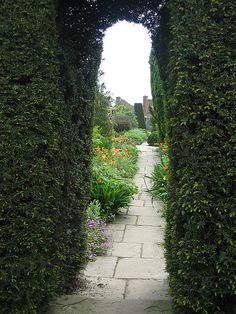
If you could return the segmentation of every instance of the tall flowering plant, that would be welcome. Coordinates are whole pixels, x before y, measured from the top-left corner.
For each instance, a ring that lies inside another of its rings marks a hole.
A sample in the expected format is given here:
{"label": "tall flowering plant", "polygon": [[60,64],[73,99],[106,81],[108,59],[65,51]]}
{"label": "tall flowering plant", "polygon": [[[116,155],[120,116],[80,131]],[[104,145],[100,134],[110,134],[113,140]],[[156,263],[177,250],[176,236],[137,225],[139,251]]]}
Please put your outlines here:
{"label": "tall flowering plant", "polygon": [[111,247],[111,243],[112,239],[110,231],[108,227],[104,221],[100,218],[100,212],[101,208],[100,203],[96,200],[92,202],[91,202],[87,210],[87,218],[88,216],[87,223],[87,258],[92,261],[95,260],[96,256],[102,255],[105,254],[107,249]]}
{"label": "tall flowering plant", "polygon": [[88,238],[87,255],[89,260],[94,260],[97,256],[105,254],[107,249],[111,247],[111,243],[112,237],[107,225],[102,221],[100,220],[88,220],[87,224],[88,230]]}

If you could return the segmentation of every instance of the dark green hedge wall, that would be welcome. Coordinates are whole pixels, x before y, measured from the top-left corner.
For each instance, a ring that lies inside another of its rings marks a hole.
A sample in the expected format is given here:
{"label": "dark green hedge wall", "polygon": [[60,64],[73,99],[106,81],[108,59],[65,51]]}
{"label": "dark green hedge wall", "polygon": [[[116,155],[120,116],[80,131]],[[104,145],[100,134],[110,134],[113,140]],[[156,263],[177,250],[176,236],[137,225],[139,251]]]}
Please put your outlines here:
{"label": "dark green hedge wall", "polygon": [[145,119],[143,110],[142,103],[135,103],[134,106],[134,111],[137,118],[139,128],[147,129],[146,128]]}
{"label": "dark green hedge wall", "polygon": [[1,196],[0,245],[1,249],[0,258],[0,313],[36,313],[36,308],[53,296],[62,280],[60,270],[63,263],[64,248],[62,224],[62,213],[65,209],[62,190],[64,185],[64,153],[61,146],[61,136],[60,131],[64,121],[62,113],[63,96],[60,90],[60,68],[58,60],[59,50],[54,20],[55,10],[52,1],[46,0],[33,3],[26,0],[0,1],[1,22],[0,31],[0,77],[1,121],[0,142]]}
{"label": "dark green hedge wall", "polygon": [[167,269],[170,274],[170,281],[171,293],[179,313],[235,313],[236,306],[235,297],[236,293],[235,286],[236,253],[235,246],[236,221],[235,217],[236,197],[235,189],[236,183],[236,167],[235,163],[236,149],[235,66],[233,55],[233,48],[235,41],[234,21],[236,12],[235,1],[207,1],[177,0],[169,1],[171,38],[169,55],[170,61],[168,65],[167,84],[169,124],[169,150],[171,163],[170,172],[170,201],[168,205],[167,216],[166,246],[167,252]]}
{"label": "dark green hedge wall", "polygon": [[[73,42],[73,29],[68,30],[69,22],[77,18],[70,11],[69,5],[63,6],[60,2],[55,8],[54,1],[44,0],[33,3],[27,0],[0,2],[1,21],[0,36],[0,55],[1,65],[0,69],[1,125],[1,222],[0,237],[1,248],[0,263],[0,313],[33,313],[44,312],[44,307],[55,294],[75,287],[77,273],[84,264],[84,249],[86,244],[85,223],[85,211],[89,197],[89,189],[91,138],[91,121],[94,84],[99,61],[100,45],[95,58],[88,50],[94,41],[89,40],[83,51]],[[85,34],[77,35],[78,42]],[[88,61],[84,55],[89,55]],[[54,18],[59,17],[56,23]]]}

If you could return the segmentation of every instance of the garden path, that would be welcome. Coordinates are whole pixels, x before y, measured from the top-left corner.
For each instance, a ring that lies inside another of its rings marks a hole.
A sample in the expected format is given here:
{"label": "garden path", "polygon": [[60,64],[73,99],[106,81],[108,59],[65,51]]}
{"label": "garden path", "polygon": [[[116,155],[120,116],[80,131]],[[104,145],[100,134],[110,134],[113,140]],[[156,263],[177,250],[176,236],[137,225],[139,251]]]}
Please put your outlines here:
{"label": "garden path", "polygon": [[168,294],[168,284],[163,253],[163,237],[164,221],[161,215],[162,207],[162,203],[154,200],[151,197],[146,191],[150,183],[146,176],[150,175],[153,169],[154,164],[158,162],[159,158],[155,147],[150,147],[145,143],[138,146],[139,152],[139,156],[138,165],[139,169],[134,179],[134,183],[139,187],[139,193],[136,195],[129,208],[109,226],[112,231],[113,241],[113,247],[108,251],[106,256],[98,257],[95,262],[89,262],[83,276],[87,281],[86,289],[75,294],[61,298],[53,308],[51,313],[56,314],[62,313],[79,314],[77,313],[86,314],[94,313],[101,314],[118,314],[167,313],[171,313],[171,303]]}

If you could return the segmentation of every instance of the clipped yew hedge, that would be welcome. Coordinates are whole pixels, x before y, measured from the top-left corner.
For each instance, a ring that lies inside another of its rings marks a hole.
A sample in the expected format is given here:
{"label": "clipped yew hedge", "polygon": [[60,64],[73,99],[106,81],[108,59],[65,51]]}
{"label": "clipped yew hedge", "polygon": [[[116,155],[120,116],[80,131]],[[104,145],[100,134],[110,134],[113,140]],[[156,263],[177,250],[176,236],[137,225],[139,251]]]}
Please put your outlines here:
{"label": "clipped yew hedge", "polygon": [[146,129],[145,119],[143,110],[142,103],[135,103],[134,106],[134,111],[137,118],[138,123],[138,127],[144,129]]}
{"label": "clipped yew hedge", "polygon": [[150,108],[151,117],[152,119],[152,123],[154,127],[154,131],[158,132],[158,137],[159,137],[158,141],[163,142],[165,141],[166,135],[167,126],[166,119],[167,121],[166,110],[166,101],[164,93],[163,84],[163,83],[160,77],[160,73],[157,61],[157,59],[153,52],[150,55],[151,80],[152,98],[153,98],[152,105]]}
{"label": "clipped yew hedge", "polygon": [[[79,116],[86,111],[85,103],[68,100],[79,94],[72,81],[67,69],[65,52],[60,47],[55,20],[57,13],[52,0],[43,0],[34,2],[22,0],[0,2],[1,21],[0,32],[0,87],[1,119],[0,144],[1,193],[0,244],[0,313],[44,313],[46,304],[57,294],[76,285],[76,272],[83,266],[85,240],[84,229],[84,210],[88,200],[89,149],[90,124],[85,119],[91,120],[89,115],[82,119],[79,125],[74,112]],[[66,79],[68,88],[61,88]]]}
{"label": "clipped yew hedge", "polygon": [[236,183],[236,167],[235,163],[236,149],[236,115],[235,98],[236,94],[234,86],[235,80],[235,64],[233,56],[233,44],[235,44],[234,20],[236,11],[234,1],[206,1],[179,0],[167,2],[170,12],[170,37],[168,70],[165,74],[167,84],[169,124],[170,184],[169,190],[170,196],[167,212],[166,247],[167,269],[170,274],[170,283],[171,293],[178,313],[236,313],[236,288],[235,284],[236,254],[235,244],[236,236],[236,221],[235,217],[236,197],[235,189]]}

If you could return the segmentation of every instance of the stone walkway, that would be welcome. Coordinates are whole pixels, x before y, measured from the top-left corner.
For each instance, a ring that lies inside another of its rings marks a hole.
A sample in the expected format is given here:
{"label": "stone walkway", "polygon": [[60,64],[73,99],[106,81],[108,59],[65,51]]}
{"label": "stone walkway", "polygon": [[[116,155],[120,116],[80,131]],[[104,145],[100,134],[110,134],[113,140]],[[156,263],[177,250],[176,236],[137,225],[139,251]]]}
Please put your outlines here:
{"label": "stone walkway", "polygon": [[61,298],[53,308],[51,313],[55,314],[59,313],[88,314],[92,313],[103,314],[112,314],[171,313],[171,303],[168,294],[168,283],[167,279],[168,275],[165,271],[165,263],[163,253],[163,237],[164,221],[161,215],[162,207],[162,203],[152,199],[149,193],[146,192],[149,182],[145,176],[151,174],[154,164],[158,162],[159,158],[155,148],[149,146],[145,143],[137,147],[140,151],[138,163],[139,170],[134,179],[135,184],[139,187],[139,192],[134,199],[129,209],[125,210],[121,216],[117,217],[114,223],[109,225],[112,231],[113,241],[113,247],[108,251],[106,256],[98,257],[95,262],[90,262],[87,266],[84,275],[87,282],[87,286],[85,290],[76,294]]}

